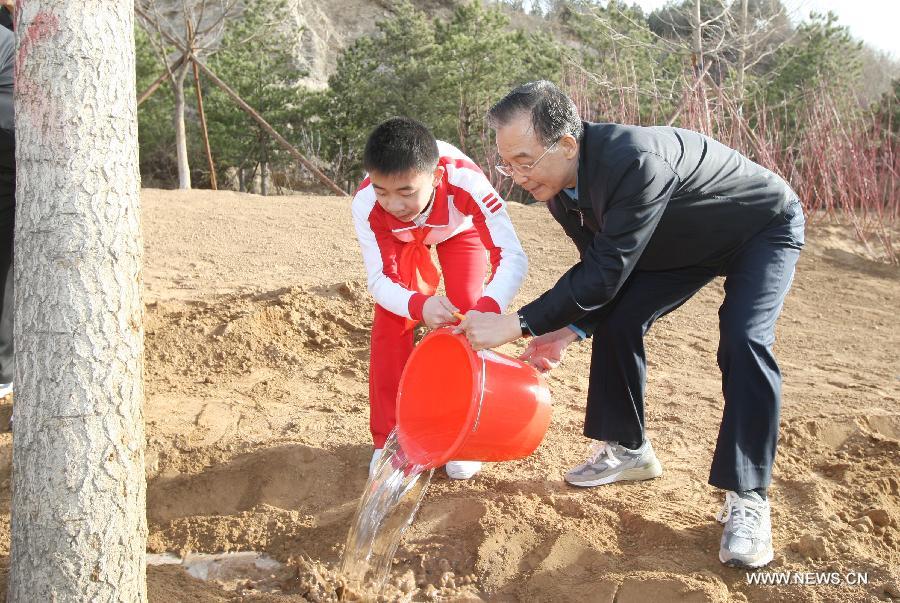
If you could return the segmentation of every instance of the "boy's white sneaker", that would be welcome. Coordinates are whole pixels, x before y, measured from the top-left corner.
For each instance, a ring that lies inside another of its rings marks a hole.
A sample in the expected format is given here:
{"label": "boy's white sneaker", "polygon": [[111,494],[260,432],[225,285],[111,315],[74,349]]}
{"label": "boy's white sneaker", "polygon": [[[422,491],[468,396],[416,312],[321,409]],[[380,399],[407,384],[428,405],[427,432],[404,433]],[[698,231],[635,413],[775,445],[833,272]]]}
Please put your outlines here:
{"label": "boy's white sneaker", "polygon": [[480,461],[449,461],[445,467],[448,477],[452,479],[464,480],[472,478],[475,475],[481,470],[482,464]]}
{"label": "boy's white sneaker", "polygon": [[381,448],[376,448],[373,452],[369,467],[369,478],[373,475],[376,467],[382,455],[383,449]]}

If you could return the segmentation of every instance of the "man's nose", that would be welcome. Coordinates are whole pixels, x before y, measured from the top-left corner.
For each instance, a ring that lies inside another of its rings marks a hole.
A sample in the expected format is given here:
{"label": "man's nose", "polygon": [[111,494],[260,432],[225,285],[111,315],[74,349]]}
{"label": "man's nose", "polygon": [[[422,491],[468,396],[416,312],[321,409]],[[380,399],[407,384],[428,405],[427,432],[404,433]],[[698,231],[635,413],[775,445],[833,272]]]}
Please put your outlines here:
{"label": "man's nose", "polygon": [[514,170],[512,173],[511,177],[516,185],[521,186],[528,181],[528,176],[519,172]]}

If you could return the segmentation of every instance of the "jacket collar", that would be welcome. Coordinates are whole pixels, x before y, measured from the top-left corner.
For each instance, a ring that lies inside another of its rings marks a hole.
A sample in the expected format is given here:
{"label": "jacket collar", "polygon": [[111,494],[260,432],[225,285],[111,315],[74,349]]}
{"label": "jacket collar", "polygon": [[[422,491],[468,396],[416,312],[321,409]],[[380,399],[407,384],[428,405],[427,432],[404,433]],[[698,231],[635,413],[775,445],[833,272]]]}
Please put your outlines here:
{"label": "jacket collar", "polygon": [[578,199],[573,199],[562,190],[556,196],[557,201],[561,206],[570,211],[578,211],[586,209],[592,209],[592,205],[588,187],[589,183],[588,152],[589,143],[593,141],[590,133],[589,122],[583,122],[583,133],[582,138],[579,142],[579,153],[577,181]]}
{"label": "jacket collar", "polygon": [[435,190],[434,197],[434,205],[425,225],[432,228],[442,228],[449,225],[449,205],[451,198],[448,192],[447,172],[445,170],[444,174]]}
{"label": "jacket collar", "polygon": [[578,183],[578,199],[573,201],[578,208],[591,208],[592,204],[588,189],[591,182],[589,171],[589,150],[593,141],[591,122],[582,122],[583,126],[583,134],[579,144]]}

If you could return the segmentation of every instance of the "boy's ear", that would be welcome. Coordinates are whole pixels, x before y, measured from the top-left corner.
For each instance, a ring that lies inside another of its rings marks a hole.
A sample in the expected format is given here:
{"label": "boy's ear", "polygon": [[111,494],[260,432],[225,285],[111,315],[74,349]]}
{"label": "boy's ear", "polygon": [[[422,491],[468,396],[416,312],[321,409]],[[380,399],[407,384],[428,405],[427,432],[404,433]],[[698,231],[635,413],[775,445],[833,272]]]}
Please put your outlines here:
{"label": "boy's ear", "polygon": [[440,183],[445,173],[445,169],[443,165],[438,165],[435,169],[433,173],[433,187],[437,187]]}

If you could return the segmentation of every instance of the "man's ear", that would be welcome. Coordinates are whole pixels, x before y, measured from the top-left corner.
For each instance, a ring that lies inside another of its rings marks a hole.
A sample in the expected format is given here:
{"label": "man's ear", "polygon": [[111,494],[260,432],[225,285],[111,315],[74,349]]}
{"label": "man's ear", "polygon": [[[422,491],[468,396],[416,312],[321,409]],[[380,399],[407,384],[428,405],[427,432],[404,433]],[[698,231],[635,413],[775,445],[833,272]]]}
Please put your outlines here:
{"label": "man's ear", "polygon": [[579,148],[578,141],[570,134],[566,134],[560,139],[559,144],[565,158],[570,160],[578,156]]}
{"label": "man's ear", "polygon": [[433,173],[433,187],[437,187],[440,183],[443,178],[445,171],[444,166],[438,165],[435,169]]}

